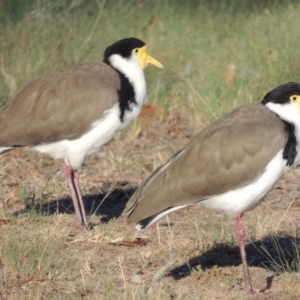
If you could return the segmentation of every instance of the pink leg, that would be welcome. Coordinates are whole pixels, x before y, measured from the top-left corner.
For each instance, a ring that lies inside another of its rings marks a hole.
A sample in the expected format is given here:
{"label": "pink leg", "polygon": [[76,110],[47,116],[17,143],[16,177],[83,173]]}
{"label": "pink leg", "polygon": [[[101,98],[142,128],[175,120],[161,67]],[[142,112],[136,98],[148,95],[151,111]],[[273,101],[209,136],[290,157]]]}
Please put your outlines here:
{"label": "pink leg", "polygon": [[251,280],[249,271],[247,263],[245,250],[244,241],[244,231],[242,223],[242,219],[243,215],[241,212],[240,214],[238,214],[236,221],[236,235],[238,240],[240,251],[242,261],[244,272],[245,286],[245,290],[246,294],[253,294],[255,293],[252,288]]}
{"label": "pink leg", "polygon": [[79,176],[77,171],[72,170],[69,164],[65,162],[64,167],[64,171],[67,181],[72,199],[78,221],[78,227],[83,228],[87,229],[88,228],[88,224],[85,210],[81,194],[79,182]]}

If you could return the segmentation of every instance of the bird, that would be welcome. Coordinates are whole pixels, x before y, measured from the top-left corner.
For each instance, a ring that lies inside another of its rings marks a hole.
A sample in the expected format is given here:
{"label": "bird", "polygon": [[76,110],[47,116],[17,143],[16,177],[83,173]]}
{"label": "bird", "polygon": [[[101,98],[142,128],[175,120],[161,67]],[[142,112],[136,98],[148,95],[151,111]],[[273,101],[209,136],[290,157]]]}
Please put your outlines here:
{"label": "bird", "polygon": [[152,173],[137,189],[128,202],[123,212],[128,224],[135,223],[138,230],[145,228],[167,214],[192,204],[201,203],[210,208],[221,209],[227,214],[237,214],[235,229],[240,251],[244,274],[246,294],[254,294],[247,262],[244,241],[244,230],[242,221],[243,213],[256,207],[284,174],[299,164],[300,160],[300,84],[295,82],[288,82],[277,87],[266,94],[261,102],[246,104],[235,109],[213,122],[201,131],[183,148]]}
{"label": "bird", "polygon": [[77,217],[77,226],[85,230],[89,227],[79,184],[79,170],[86,156],[96,152],[102,146],[111,140],[115,134],[126,126],[137,117],[144,103],[146,95],[146,83],[143,70],[149,63],[163,69],[163,65],[148,54],[145,43],[137,38],[130,37],[119,40],[105,49],[102,61],[85,62],[35,79],[23,86],[12,99],[0,106],[0,154],[18,147],[28,146],[36,151],[47,154],[56,159],[64,160],[63,168]]}

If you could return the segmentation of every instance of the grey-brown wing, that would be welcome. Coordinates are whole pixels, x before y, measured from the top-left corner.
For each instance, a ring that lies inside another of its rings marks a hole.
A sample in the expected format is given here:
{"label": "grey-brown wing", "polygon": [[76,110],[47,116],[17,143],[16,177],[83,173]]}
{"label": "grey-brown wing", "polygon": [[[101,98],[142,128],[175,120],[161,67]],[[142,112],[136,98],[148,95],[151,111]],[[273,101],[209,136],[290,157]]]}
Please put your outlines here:
{"label": "grey-brown wing", "polygon": [[60,140],[65,139],[73,139],[77,138],[90,129],[91,124],[103,116],[103,112],[113,106],[118,100],[118,90],[120,87],[120,80],[118,74],[108,65],[101,62],[88,62],[38,78],[30,82],[21,89],[13,99],[0,107],[0,146],[31,145]]}
{"label": "grey-brown wing", "polygon": [[171,207],[186,205],[244,186],[259,177],[270,161],[284,146],[287,138],[283,122],[274,114],[260,104],[252,104],[235,110],[213,123],[202,131],[181,151],[174,156],[164,165],[157,170],[139,187],[126,206],[124,213],[129,215],[129,223],[136,223],[143,219],[159,213]]}

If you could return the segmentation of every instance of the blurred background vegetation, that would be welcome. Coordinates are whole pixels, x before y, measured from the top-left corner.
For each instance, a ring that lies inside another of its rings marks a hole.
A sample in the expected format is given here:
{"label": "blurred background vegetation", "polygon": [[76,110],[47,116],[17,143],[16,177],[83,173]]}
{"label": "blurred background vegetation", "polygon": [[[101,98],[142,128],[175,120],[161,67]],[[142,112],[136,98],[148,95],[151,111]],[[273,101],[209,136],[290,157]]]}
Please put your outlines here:
{"label": "blurred background vegetation", "polygon": [[222,115],[236,106],[246,103],[260,101],[267,92],[279,84],[289,81],[300,81],[299,67],[300,47],[299,31],[300,25],[300,1],[286,0],[207,0],[191,1],[171,0],[50,0],[0,0],[0,103],[8,100],[23,84],[37,77],[58,69],[89,60],[102,60],[103,52],[108,45],[122,38],[132,36],[140,38],[146,42],[150,54],[164,64],[164,71],[148,66],[146,73],[148,88],[148,102],[168,110],[189,110],[191,114],[201,115],[204,121],[208,122]]}

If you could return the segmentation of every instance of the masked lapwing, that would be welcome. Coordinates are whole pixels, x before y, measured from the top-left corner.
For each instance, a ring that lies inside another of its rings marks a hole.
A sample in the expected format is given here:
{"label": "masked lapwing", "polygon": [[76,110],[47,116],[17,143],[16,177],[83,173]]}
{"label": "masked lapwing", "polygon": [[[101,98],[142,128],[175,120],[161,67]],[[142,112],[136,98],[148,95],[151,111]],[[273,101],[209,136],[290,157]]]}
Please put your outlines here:
{"label": "masked lapwing", "polygon": [[9,101],[0,107],[0,153],[22,146],[29,146],[36,151],[48,154],[55,159],[64,159],[64,171],[67,181],[80,227],[87,228],[88,224],[80,189],[78,172],[86,156],[97,151],[100,147],[110,141],[117,132],[122,129],[138,116],[146,96],[146,84],[143,70],[148,63],[163,68],[162,64],[147,54],[145,43],[135,38],[126,38],[116,42],[105,50],[103,61],[87,62],[38,78],[28,83]]}
{"label": "masked lapwing", "polygon": [[244,270],[245,282],[245,290],[247,294],[253,293],[246,257],[243,238],[244,234],[242,223],[243,213],[252,209],[259,204],[280,178],[288,171],[296,166],[300,160],[299,144],[300,140],[300,84],[291,82],[279,86],[265,95],[261,103],[245,105],[238,108],[212,123],[193,138],[187,146],[172,157],[163,165],[153,172],[137,190],[129,201],[124,211],[128,218],[128,223],[136,223],[137,229],[143,229],[167,214],[186,206],[200,202],[211,208],[221,209],[230,214],[237,214],[236,231]]}

